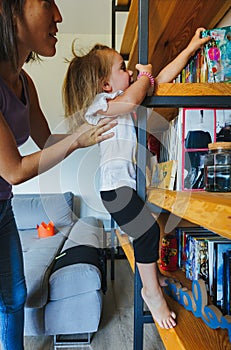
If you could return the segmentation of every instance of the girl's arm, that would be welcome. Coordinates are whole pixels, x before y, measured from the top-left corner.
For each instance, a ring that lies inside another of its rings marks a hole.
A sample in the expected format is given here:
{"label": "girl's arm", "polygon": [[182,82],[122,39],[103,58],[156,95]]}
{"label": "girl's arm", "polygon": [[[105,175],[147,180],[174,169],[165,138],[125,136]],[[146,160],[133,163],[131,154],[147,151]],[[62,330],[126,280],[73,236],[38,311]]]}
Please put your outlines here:
{"label": "girl's arm", "polygon": [[[124,93],[118,96],[112,100],[108,100],[108,108],[106,112],[102,111],[98,111],[99,114],[104,115],[113,116],[120,115],[132,112],[137,106],[141,104],[150,88],[150,78],[144,75],[140,77],[137,81],[131,84],[124,92]],[[137,64],[136,67],[139,73],[142,72],[146,72],[152,75],[152,64],[145,65]]]}
{"label": "girl's arm", "polygon": [[201,32],[206,29],[202,28],[198,28],[195,33],[195,34],[186,48],[172,61],[165,67],[162,69],[155,79],[155,82],[157,85],[161,83],[171,82],[182,70],[186,65],[191,56],[195,54],[198,49],[204,47],[202,46],[212,38],[209,37],[201,38]]}

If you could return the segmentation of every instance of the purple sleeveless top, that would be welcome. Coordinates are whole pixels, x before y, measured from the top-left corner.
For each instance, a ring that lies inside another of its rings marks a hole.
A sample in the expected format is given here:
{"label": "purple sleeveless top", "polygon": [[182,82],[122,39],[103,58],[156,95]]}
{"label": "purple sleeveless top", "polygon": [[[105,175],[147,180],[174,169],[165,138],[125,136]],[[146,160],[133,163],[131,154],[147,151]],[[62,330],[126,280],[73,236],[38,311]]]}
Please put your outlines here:
{"label": "purple sleeveless top", "polygon": [[[22,145],[28,138],[30,134],[29,109],[29,103],[28,82],[24,72],[23,71],[19,74],[22,81],[23,87],[22,95],[24,96],[24,103],[15,96],[1,77],[0,78],[0,110],[15,138],[17,145],[18,146]],[[4,200],[10,198],[12,194],[12,186],[0,176],[0,200]]]}

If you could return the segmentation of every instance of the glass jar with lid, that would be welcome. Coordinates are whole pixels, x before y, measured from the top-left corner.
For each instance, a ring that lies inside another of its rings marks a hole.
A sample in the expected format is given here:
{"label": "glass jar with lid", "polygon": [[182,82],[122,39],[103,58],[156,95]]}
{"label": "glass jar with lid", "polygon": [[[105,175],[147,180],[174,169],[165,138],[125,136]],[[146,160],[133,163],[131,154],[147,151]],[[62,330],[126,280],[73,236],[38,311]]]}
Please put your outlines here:
{"label": "glass jar with lid", "polygon": [[215,142],[208,145],[209,150],[207,156],[206,154],[204,162],[205,178],[205,190],[213,192],[231,192],[231,142]]}

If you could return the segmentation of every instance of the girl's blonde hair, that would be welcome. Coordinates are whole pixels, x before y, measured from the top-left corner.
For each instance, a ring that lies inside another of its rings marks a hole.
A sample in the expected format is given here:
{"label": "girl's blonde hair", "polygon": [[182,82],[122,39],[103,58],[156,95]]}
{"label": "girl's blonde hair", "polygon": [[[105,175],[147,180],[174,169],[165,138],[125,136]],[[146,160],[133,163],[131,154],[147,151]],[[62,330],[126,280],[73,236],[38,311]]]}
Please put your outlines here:
{"label": "girl's blonde hair", "polygon": [[66,117],[71,117],[76,120],[73,122],[78,125],[84,121],[84,113],[86,110],[92,103],[97,94],[103,91],[103,83],[110,77],[115,50],[105,45],[97,44],[86,54],[81,56],[77,55],[74,49],[74,42],[71,49],[74,56],[70,63],[64,80],[62,92],[63,92],[63,100]]}

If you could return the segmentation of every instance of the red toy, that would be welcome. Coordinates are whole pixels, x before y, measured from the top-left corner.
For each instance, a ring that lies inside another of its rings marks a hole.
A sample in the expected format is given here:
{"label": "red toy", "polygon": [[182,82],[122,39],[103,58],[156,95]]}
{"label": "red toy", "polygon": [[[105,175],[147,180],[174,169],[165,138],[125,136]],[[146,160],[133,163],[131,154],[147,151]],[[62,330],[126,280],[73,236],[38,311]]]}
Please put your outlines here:
{"label": "red toy", "polygon": [[177,260],[177,241],[175,235],[169,234],[168,234],[163,237],[162,241],[161,254],[161,265],[160,265],[163,270],[170,271],[174,271],[178,269]]}

